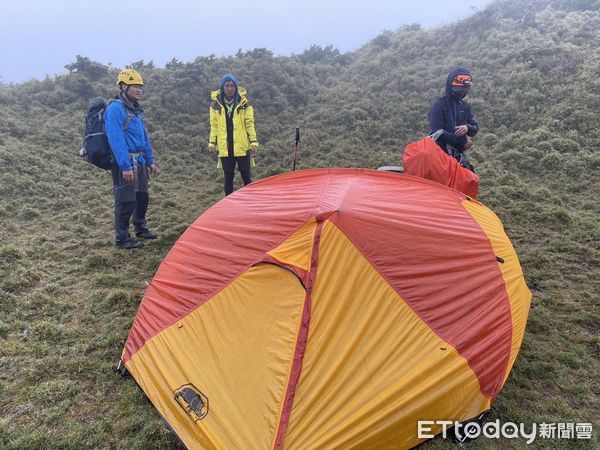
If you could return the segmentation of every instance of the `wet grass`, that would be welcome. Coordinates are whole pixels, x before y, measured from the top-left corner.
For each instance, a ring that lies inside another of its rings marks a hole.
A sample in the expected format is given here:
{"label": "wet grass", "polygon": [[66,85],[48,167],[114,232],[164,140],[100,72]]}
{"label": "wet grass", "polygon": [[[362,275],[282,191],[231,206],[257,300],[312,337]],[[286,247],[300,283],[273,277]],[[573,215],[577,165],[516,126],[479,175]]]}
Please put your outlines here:
{"label": "wet grass", "polygon": [[[0,315],[0,443],[6,448],[176,448],[178,443],[132,379],[123,379],[113,373],[146,285],[175,241],[196,217],[222,196],[220,174],[198,162],[189,169],[207,174],[195,182],[170,176],[172,168],[165,163],[162,175],[151,182],[152,201],[148,218],[153,230],[161,237],[140,251],[124,252],[114,248],[112,238],[112,201],[109,175],[72,159],[50,163],[38,178],[20,173],[19,185],[28,186],[41,182],[46,188],[34,196],[4,197],[0,202],[4,231],[0,241],[0,288],[2,293]],[[571,200],[570,190],[580,188],[572,178],[570,189],[555,190],[553,178],[530,178],[529,173],[509,170],[498,163],[482,167],[482,201],[492,206],[504,222],[521,259],[528,283],[534,294],[526,336],[515,367],[494,406],[492,419],[530,424],[545,422],[591,422],[598,429],[600,354],[600,270],[600,234],[594,197]],[[598,445],[596,434],[594,441],[560,440],[535,442],[536,448],[589,448]],[[470,445],[474,448],[525,448],[524,440],[480,441]],[[423,448],[445,448],[452,444],[437,438]],[[0,152],[28,151],[15,142],[15,147],[2,145]]]}

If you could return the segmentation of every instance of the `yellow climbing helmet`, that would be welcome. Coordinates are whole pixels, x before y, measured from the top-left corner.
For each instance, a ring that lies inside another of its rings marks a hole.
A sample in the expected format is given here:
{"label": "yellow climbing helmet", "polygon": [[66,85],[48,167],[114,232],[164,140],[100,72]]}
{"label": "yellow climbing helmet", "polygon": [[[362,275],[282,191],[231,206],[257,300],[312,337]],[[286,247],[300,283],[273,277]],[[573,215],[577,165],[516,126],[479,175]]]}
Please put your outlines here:
{"label": "yellow climbing helmet", "polygon": [[141,75],[135,70],[131,69],[124,69],[119,73],[117,81],[117,87],[121,82],[128,85],[144,85]]}

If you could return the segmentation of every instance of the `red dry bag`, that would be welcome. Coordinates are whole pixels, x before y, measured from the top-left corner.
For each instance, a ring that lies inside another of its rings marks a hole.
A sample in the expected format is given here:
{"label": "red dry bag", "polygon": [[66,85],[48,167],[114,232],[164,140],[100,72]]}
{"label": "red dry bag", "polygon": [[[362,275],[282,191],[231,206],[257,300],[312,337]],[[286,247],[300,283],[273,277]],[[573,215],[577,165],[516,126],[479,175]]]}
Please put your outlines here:
{"label": "red dry bag", "polygon": [[431,137],[427,137],[419,141],[408,144],[405,148],[404,152],[403,161],[404,173],[428,179],[446,185],[464,193],[473,198],[477,197],[479,185],[479,176],[468,169],[461,166],[458,161],[446,153],[436,143]]}

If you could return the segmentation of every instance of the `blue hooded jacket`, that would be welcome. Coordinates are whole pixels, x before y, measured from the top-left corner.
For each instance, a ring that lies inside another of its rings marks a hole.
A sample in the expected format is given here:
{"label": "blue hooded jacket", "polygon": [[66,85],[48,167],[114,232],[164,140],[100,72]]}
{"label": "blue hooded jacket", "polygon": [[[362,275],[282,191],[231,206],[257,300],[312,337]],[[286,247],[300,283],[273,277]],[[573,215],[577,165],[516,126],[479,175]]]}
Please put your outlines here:
{"label": "blue hooded jacket", "polygon": [[[118,100],[111,102],[104,115],[105,127],[105,131],[116,162],[122,171],[127,171],[132,169],[132,165],[130,153],[142,153],[137,158],[138,165],[149,165],[154,164],[154,160],[153,149],[146,131],[143,120],[143,109],[137,104],[133,105],[124,98],[121,93]],[[128,112],[130,117],[130,122],[126,130],[123,130],[127,120]]]}
{"label": "blue hooded jacket", "polygon": [[448,152],[450,146],[462,153],[468,137],[455,135],[455,127],[462,125],[467,125],[468,129],[467,136],[473,136],[478,132],[478,124],[473,115],[470,106],[466,101],[462,100],[459,94],[453,91],[451,84],[455,77],[459,74],[466,74],[470,75],[470,71],[466,67],[458,66],[449,73],[446,84],[445,95],[437,99],[431,107],[428,115],[432,134],[440,129],[446,130],[437,140],[438,145]]}

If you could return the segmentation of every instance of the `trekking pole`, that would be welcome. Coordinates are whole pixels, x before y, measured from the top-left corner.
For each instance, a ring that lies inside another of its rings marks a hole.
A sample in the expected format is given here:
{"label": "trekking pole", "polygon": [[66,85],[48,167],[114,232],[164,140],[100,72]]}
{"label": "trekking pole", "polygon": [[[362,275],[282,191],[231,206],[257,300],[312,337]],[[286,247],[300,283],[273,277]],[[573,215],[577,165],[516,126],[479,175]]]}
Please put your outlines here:
{"label": "trekking pole", "polygon": [[296,169],[296,165],[298,156],[298,151],[300,140],[300,131],[299,127],[296,127],[295,134],[294,156],[293,163],[293,171],[297,170]]}

